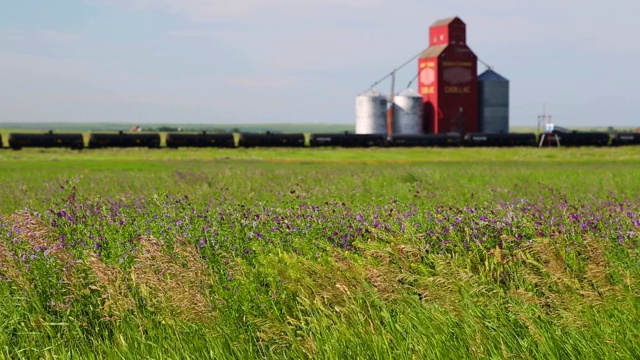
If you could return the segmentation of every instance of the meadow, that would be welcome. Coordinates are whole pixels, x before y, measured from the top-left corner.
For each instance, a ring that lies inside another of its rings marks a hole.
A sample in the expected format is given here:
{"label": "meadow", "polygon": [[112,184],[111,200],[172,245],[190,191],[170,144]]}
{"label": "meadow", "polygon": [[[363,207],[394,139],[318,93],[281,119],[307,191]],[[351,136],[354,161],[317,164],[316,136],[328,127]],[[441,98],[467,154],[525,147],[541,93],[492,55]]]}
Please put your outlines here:
{"label": "meadow", "polygon": [[274,149],[44,150],[0,151],[0,352],[6,358],[203,358],[441,359],[520,358],[529,359],[640,358],[640,151],[636,148],[522,149],[461,149]]}

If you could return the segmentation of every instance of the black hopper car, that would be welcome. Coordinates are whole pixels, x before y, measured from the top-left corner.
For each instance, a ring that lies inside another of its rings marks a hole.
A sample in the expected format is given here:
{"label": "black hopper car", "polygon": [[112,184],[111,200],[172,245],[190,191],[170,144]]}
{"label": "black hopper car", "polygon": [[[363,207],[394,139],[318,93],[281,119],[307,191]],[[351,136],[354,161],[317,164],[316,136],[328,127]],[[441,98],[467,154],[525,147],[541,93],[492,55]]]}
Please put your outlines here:
{"label": "black hopper car", "polygon": [[366,134],[360,134],[338,133],[336,134],[310,134],[310,147],[324,147],[328,146],[337,147],[367,147],[386,146],[386,135]]}
{"label": "black hopper car", "polygon": [[551,137],[551,141],[555,146],[555,136],[557,136],[560,142],[560,146],[609,146],[610,136],[607,132],[568,132],[554,131]]}
{"label": "black hopper car", "polygon": [[166,146],[170,148],[187,147],[214,147],[231,148],[235,147],[235,141],[233,133],[208,133],[205,131],[197,134],[169,133],[166,136]]}
{"label": "black hopper car", "polygon": [[117,134],[99,133],[91,133],[89,140],[89,148],[98,148],[119,147],[123,148],[134,147],[160,148],[160,135],[157,133],[125,133],[121,131]]}
{"label": "black hopper car", "polygon": [[[586,146],[605,146],[640,145],[640,133],[575,132],[556,128],[553,133],[537,135],[533,133],[468,133],[463,136],[457,133],[441,134],[395,134],[389,138],[384,134],[322,133],[310,133],[307,144],[304,133],[240,133],[237,146],[235,141],[238,134],[228,133],[186,133],[174,132],[166,134],[166,148],[193,147],[223,148],[250,147],[285,147],[306,148],[329,147],[356,148],[385,147],[508,147],[524,146],[529,147],[546,146],[558,146],[557,139],[561,147]],[[82,133],[57,133],[51,131],[44,133],[10,133],[7,140],[9,148],[17,150],[24,147],[41,148],[60,148],[83,149],[85,145]],[[138,147],[159,148],[161,140],[159,133],[121,132],[117,133],[90,133],[87,148],[123,148]]]}
{"label": "black hopper car", "polygon": [[486,147],[506,147],[529,146],[536,146],[536,135],[532,133],[469,133],[464,136],[464,146],[473,147],[479,146]]}
{"label": "black hopper car", "polygon": [[451,133],[453,134],[435,134],[413,135],[410,134],[394,135],[388,143],[388,146],[395,147],[459,147],[462,142],[462,135]]}
{"label": "black hopper car", "polygon": [[80,150],[84,148],[84,140],[82,134],[61,133],[55,133],[52,131],[42,134],[36,133],[10,133],[8,140],[10,149],[19,150],[24,147],[45,148],[68,148]]}
{"label": "black hopper car", "polygon": [[240,133],[239,146],[247,148],[250,147],[305,147],[305,137],[303,133],[295,134],[280,134],[268,132],[264,134],[254,133]]}
{"label": "black hopper car", "polygon": [[640,145],[640,133],[617,133],[613,135],[611,141],[611,146],[634,145]]}

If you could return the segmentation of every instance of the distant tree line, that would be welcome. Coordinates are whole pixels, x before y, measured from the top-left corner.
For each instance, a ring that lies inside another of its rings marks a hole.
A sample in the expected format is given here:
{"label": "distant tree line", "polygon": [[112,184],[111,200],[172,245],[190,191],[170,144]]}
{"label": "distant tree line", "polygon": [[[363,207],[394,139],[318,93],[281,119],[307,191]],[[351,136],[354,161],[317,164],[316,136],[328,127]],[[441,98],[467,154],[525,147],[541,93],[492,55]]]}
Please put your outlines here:
{"label": "distant tree line", "polygon": [[[186,128],[171,126],[160,126],[156,128],[149,127],[143,129],[147,131],[171,132],[197,132],[206,131],[210,133],[225,133],[229,132],[225,129],[217,128],[210,129],[202,128]],[[230,132],[233,132],[237,129],[232,129]]]}

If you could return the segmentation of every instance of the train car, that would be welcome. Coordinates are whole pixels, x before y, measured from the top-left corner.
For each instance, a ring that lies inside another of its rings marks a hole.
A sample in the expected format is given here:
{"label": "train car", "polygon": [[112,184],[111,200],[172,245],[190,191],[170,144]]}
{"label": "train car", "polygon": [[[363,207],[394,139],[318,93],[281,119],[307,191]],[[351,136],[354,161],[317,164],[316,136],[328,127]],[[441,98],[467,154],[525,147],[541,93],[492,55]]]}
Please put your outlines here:
{"label": "train car", "polygon": [[464,138],[463,145],[470,147],[505,147],[528,146],[536,146],[536,135],[532,133],[467,133]]}
{"label": "train car", "polygon": [[554,130],[553,134],[558,136],[560,142],[560,146],[608,146],[610,141],[610,135],[605,132],[578,132],[574,131],[570,132],[560,132]]}
{"label": "train car", "polygon": [[459,147],[462,142],[462,136],[458,134],[428,134],[420,135],[406,134],[404,135],[393,135],[392,139],[387,144],[392,147]]}
{"label": "train car", "polygon": [[252,133],[240,133],[239,146],[242,147],[305,147],[305,137],[303,133],[293,134],[276,134],[268,132],[264,134]]}
{"label": "train car", "polygon": [[89,148],[98,148],[119,147],[123,148],[136,147],[160,148],[160,135],[157,133],[125,133],[121,131],[117,134],[103,133],[91,133],[89,140]]}
{"label": "train car", "polygon": [[367,147],[386,146],[386,135],[370,134],[353,134],[345,133],[343,134],[338,133],[334,134],[310,134],[310,147],[326,147],[330,146],[339,147]]}
{"label": "train car", "polygon": [[508,146],[537,146],[537,137],[535,133],[508,133],[507,138]]}
{"label": "train car", "polygon": [[52,131],[42,134],[36,133],[10,133],[8,140],[10,149],[19,150],[24,147],[47,148],[68,148],[80,150],[84,148],[84,142],[83,135],[79,133],[55,133]]}
{"label": "train car", "polygon": [[611,146],[634,145],[640,145],[640,133],[614,133],[611,139]]}
{"label": "train car", "polygon": [[235,141],[233,133],[208,133],[205,131],[197,134],[171,133],[166,134],[166,145],[168,148],[189,147],[208,147],[231,148],[235,147]]}

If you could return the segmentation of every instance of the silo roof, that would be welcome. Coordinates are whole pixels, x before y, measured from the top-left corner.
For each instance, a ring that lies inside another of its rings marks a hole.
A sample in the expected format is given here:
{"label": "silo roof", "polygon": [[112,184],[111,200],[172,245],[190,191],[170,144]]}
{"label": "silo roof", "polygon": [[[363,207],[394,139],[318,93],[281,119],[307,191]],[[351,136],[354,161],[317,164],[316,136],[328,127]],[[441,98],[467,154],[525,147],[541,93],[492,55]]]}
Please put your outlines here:
{"label": "silo roof", "polygon": [[443,45],[439,45],[431,46],[420,55],[420,58],[430,58],[437,57],[447,48],[448,44],[441,44]]}
{"label": "silo roof", "polygon": [[484,72],[478,76],[478,81],[483,81],[502,82],[508,82],[508,79],[505,78],[494,71],[490,69],[489,69]]}
{"label": "silo roof", "polygon": [[417,93],[417,92],[410,88],[408,88],[402,91],[397,94],[398,96],[413,97],[421,97],[423,96]]}
{"label": "silo roof", "polygon": [[457,15],[456,17],[451,17],[443,19],[438,20],[434,22],[431,26],[432,27],[436,27],[448,25],[456,19],[458,19]]}
{"label": "silo roof", "polygon": [[374,88],[372,88],[368,90],[358,95],[358,96],[377,97],[383,97],[385,96],[376,89]]}

